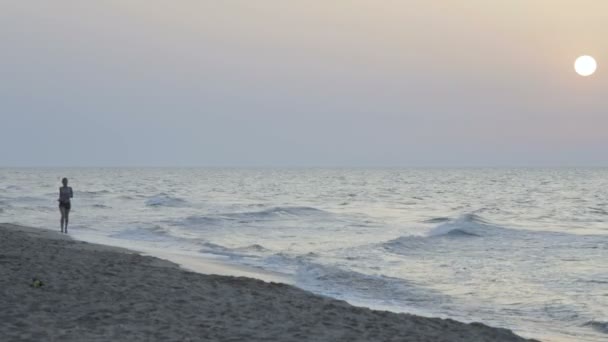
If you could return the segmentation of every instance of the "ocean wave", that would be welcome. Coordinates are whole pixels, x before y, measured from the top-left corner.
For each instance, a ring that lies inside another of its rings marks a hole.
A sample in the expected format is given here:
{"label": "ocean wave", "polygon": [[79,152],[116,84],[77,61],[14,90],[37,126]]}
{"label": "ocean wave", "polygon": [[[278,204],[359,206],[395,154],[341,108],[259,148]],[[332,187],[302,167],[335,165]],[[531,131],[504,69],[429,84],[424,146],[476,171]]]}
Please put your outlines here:
{"label": "ocean wave", "polygon": [[229,253],[229,249],[223,246],[214,243],[206,242],[202,244],[202,248],[198,252],[204,253],[220,255],[225,255]]}
{"label": "ocean wave", "polygon": [[111,209],[111,207],[103,204],[93,204],[92,207],[100,209]]}
{"label": "ocean wave", "polygon": [[134,195],[123,195],[117,196],[118,199],[127,200],[131,200],[147,198],[147,196],[140,194],[136,194]]}
{"label": "ocean wave", "polygon": [[40,212],[52,212],[59,209],[56,208],[58,207],[52,206],[30,206],[32,207],[23,208],[21,209],[25,211]]}
{"label": "ocean wave", "polygon": [[608,321],[597,321],[593,320],[585,323],[583,326],[589,327],[595,330],[605,334],[608,334]]}
{"label": "ocean wave", "polygon": [[157,225],[146,227],[132,228],[124,230],[120,232],[108,235],[113,238],[129,240],[148,241],[164,241],[171,237],[172,237],[169,231],[162,227]]}
{"label": "ocean wave", "polygon": [[472,213],[468,214],[465,214],[455,220],[444,223],[432,229],[427,235],[430,237],[437,237],[441,236],[452,237],[478,237],[487,235],[498,227],[494,226],[480,216]]}
{"label": "ocean wave", "polygon": [[229,248],[224,246],[209,242],[202,243],[202,247],[198,252],[204,253],[225,256],[234,258],[255,257],[259,255],[265,253],[270,251],[261,245],[255,244],[233,248]]}
{"label": "ocean wave", "polygon": [[268,267],[273,270],[285,273],[287,271],[292,273],[298,287],[320,294],[351,301],[384,300],[388,302],[398,302],[406,306],[411,306],[425,302],[434,302],[440,299],[443,304],[451,301],[450,297],[430,289],[417,286],[404,279],[377,274],[367,274],[333,265],[321,264],[315,261],[317,259],[305,255],[293,256],[277,253],[265,259],[266,264],[264,268]]}
{"label": "ocean wave", "polygon": [[434,236],[460,237],[481,237],[478,234],[470,232],[465,229],[452,229],[443,234],[437,235]]}
{"label": "ocean wave", "polygon": [[582,279],[578,281],[589,283],[600,284],[608,284],[608,280],[592,279]]}
{"label": "ocean wave", "polygon": [[172,224],[180,226],[193,227],[201,227],[221,226],[225,224],[236,223],[240,224],[261,221],[268,221],[284,219],[310,219],[325,218],[331,215],[329,212],[310,207],[273,207],[264,210],[243,212],[218,213],[203,215],[193,215],[181,220],[170,222]]}
{"label": "ocean wave", "polygon": [[10,202],[21,203],[39,203],[37,204],[47,203],[55,201],[57,197],[53,198],[40,197],[28,196],[20,196],[18,197],[10,198],[9,200]]}
{"label": "ocean wave", "polygon": [[74,191],[75,198],[76,197],[81,197],[85,198],[94,197],[101,195],[109,194],[111,192],[107,190],[100,190],[98,191]]}
{"label": "ocean wave", "polygon": [[537,248],[566,248],[591,249],[608,248],[605,237],[601,235],[579,235],[560,232],[508,228],[490,222],[476,214],[465,214],[456,219],[437,225],[424,235],[407,235],[398,237],[379,244],[380,247],[392,253],[403,254],[417,253],[425,251],[431,248],[446,248],[450,250],[457,250],[466,244],[467,248],[485,248],[489,246],[498,246],[502,249],[507,241],[510,244],[522,244],[533,245]]}
{"label": "ocean wave", "polygon": [[345,292],[338,289],[346,289],[350,291],[356,290],[367,291],[373,290],[385,293],[397,293],[402,287],[409,284],[405,280],[381,275],[368,275],[354,271],[347,270],[334,266],[324,265],[313,263],[307,263],[300,266],[297,271],[296,279],[300,284],[322,282],[324,286],[338,292]]}
{"label": "ocean wave", "polygon": [[448,217],[437,217],[429,219],[422,221],[425,223],[440,223],[449,221],[451,219]]}
{"label": "ocean wave", "polygon": [[325,216],[329,215],[330,213],[326,211],[311,207],[301,206],[296,206],[292,207],[288,206],[278,206],[258,211],[246,212],[224,214],[223,216],[232,217],[257,218],[263,219],[267,218],[282,217],[302,217]]}
{"label": "ocean wave", "polygon": [[218,225],[222,223],[223,219],[218,216],[204,216],[192,215],[194,216],[189,216],[182,220],[177,222],[173,222],[174,224],[188,226],[196,226],[194,227],[203,226],[207,226]]}
{"label": "ocean wave", "polygon": [[178,197],[173,197],[165,193],[160,193],[149,198],[145,201],[145,205],[151,207],[182,207],[187,205],[188,203],[187,201]]}
{"label": "ocean wave", "polygon": [[250,244],[252,245],[242,246],[244,247],[239,247],[233,250],[239,251],[246,252],[268,252],[269,250],[263,246],[259,244]]}
{"label": "ocean wave", "polygon": [[467,240],[475,238],[484,238],[493,236],[509,229],[496,226],[491,224],[480,216],[475,214],[464,214],[456,219],[447,221],[440,224],[432,229],[425,235],[408,235],[399,237],[380,244],[381,247],[394,253],[402,254],[417,248],[431,244],[448,241]]}
{"label": "ocean wave", "polygon": [[590,213],[595,214],[604,215],[608,215],[608,211],[602,208],[593,207],[589,207],[588,210]]}

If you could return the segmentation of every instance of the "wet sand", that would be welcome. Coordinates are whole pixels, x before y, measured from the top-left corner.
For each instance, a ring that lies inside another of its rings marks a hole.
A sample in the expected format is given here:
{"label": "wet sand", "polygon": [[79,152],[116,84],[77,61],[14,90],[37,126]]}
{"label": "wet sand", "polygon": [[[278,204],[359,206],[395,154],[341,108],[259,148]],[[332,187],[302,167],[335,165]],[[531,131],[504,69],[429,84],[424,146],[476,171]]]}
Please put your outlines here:
{"label": "wet sand", "polygon": [[[518,341],[531,341],[517,336],[508,330],[490,327],[479,323],[466,324],[455,321],[360,308],[341,301],[316,295],[289,285],[250,278],[197,273],[182,269],[171,262],[123,249],[77,241],[53,231],[6,224],[0,224],[0,335],[3,341],[300,341]],[[42,287],[31,287],[33,277],[43,281]]]}

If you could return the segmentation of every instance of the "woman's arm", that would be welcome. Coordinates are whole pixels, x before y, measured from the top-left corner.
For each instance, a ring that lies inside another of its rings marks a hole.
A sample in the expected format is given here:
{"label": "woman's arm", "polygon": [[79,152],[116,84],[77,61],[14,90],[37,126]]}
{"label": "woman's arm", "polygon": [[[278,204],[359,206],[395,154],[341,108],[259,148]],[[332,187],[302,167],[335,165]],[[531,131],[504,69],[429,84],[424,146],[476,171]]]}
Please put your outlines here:
{"label": "woman's arm", "polygon": [[69,188],[70,190],[70,198],[73,198],[73,191],[71,187]]}

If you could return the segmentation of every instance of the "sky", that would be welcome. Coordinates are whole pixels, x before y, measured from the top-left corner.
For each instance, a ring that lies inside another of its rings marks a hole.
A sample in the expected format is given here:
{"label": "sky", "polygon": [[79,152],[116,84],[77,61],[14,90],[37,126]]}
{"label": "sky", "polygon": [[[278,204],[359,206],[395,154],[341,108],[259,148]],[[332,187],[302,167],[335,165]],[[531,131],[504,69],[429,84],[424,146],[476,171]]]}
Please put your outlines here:
{"label": "sky", "polygon": [[[608,30],[606,1],[524,0],[498,1],[476,0],[408,1],[378,0],[228,0],[224,1],[190,0],[20,1],[0,0],[0,166],[379,167],[558,166],[608,166]],[[572,67],[577,55],[593,55],[599,64],[597,73],[587,78],[576,75]]]}

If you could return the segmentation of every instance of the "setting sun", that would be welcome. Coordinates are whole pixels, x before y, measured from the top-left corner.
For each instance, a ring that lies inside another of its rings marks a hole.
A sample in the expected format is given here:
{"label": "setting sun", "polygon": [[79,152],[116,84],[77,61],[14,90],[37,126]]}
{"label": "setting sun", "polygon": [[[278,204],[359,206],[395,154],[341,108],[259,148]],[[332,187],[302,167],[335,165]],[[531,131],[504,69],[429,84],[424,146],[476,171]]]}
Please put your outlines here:
{"label": "setting sun", "polygon": [[575,70],[579,75],[584,76],[589,76],[595,73],[595,72],[597,68],[597,64],[594,58],[590,56],[581,56],[576,59],[574,66]]}

